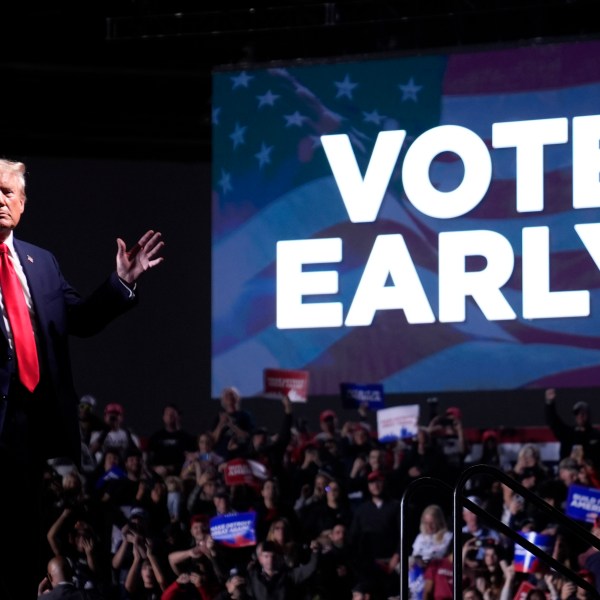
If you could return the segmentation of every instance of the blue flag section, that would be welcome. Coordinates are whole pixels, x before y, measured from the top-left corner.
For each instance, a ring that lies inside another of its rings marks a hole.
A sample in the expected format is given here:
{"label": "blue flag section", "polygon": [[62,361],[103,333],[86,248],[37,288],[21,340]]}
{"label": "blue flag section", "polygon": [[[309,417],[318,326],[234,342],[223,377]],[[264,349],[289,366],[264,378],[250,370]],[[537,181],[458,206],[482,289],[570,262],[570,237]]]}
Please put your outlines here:
{"label": "blue flag section", "polygon": [[245,513],[236,513],[215,517],[210,520],[210,529],[211,535],[215,541],[229,547],[238,548],[255,545],[256,543],[256,513],[251,512]]}
{"label": "blue flag section", "polygon": [[600,512],[600,490],[583,486],[569,485],[566,507],[566,514],[574,519],[588,523],[594,523]]}
{"label": "blue flag section", "polygon": [[356,408],[366,402],[370,410],[376,410],[384,408],[384,393],[383,384],[370,384],[341,383],[340,390],[343,407],[351,409]]}

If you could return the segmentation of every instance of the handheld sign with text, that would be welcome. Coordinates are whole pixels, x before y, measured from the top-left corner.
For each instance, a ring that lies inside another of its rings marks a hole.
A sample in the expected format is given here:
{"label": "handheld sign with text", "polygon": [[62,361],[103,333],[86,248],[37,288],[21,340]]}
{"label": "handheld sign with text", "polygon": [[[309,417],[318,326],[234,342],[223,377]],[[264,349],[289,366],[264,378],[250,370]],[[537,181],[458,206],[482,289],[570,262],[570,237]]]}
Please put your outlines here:
{"label": "handheld sign with text", "polygon": [[308,371],[275,369],[268,368],[264,370],[264,390],[267,395],[283,396],[287,395],[292,402],[301,402],[305,403],[307,400],[309,375]]}
{"label": "handheld sign with text", "polygon": [[255,545],[256,543],[256,513],[252,512],[236,513],[217,516],[210,519],[210,531],[211,535],[215,541],[232,548],[238,548]]}
{"label": "handheld sign with text", "polygon": [[260,489],[264,481],[268,478],[269,474],[268,470],[263,464],[253,460],[241,458],[237,458],[229,461],[225,464],[224,471],[224,477],[225,483],[228,487],[239,485],[247,485],[256,489]]}
{"label": "handheld sign with text", "polygon": [[406,405],[388,408],[377,411],[377,420],[378,440],[381,442],[395,441],[401,439],[409,439],[414,437],[418,434],[419,405]]}
{"label": "handheld sign with text", "polygon": [[343,407],[351,409],[366,403],[371,410],[378,410],[384,408],[384,396],[383,385],[375,383],[371,384],[340,383],[340,391]]}
{"label": "handheld sign with text", "polygon": [[594,523],[598,515],[600,515],[600,490],[592,488],[576,485],[569,485],[566,506],[566,514],[571,518],[589,523]]}

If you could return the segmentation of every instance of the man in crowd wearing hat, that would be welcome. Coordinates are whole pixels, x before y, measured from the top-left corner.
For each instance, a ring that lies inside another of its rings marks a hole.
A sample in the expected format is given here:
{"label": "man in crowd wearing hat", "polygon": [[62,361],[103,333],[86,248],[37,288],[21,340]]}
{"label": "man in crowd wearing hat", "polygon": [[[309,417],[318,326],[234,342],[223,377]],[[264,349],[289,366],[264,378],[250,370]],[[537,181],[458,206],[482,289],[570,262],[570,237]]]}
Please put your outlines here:
{"label": "man in crowd wearing hat", "polygon": [[381,593],[389,591],[391,583],[390,578],[398,579],[390,575],[390,565],[397,564],[400,540],[400,503],[388,495],[386,489],[386,481],[384,473],[380,471],[373,471],[367,475],[369,498],[365,500],[356,508],[350,531],[350,538],[352,546],[355,550],[357,562],[362,572],[358,573],[358,577],[373,582]]}
{"label": "man in crowd wearing hat", "polygon": [[560,445],[560,459],[570,456],[573,446],[582,445],[585,459],[591,461],[592,465],[597,471],[600,467],[600,431],[592,426],[590,406],[585,401],[578,401],[573,405],[572,410],[574,417],[574,424],[570,425],[564,422],[557,412],[555,400],[557,395],[555,389],[550,388],[545,391],[545,413],[546,421]]}
{"label": "man in crowd wearing hat", "polygon": [[336,413],[332,409],[327,409],[320,412],[319,421],[320,431],[314,435],[314,440],[320,443],[324,443],[326,440],[333,439],[340,440],[340,432],[338,428],[337,417]]}
{"label": "man in crowd wearing hat", "polygon": [[446,409],[445,413],[433,417],[429,424],[428,430],[433,440],[437,445],[444,459],[444,467],[441,471],[441,475],[449,484],[453,485],[462,472],[467,451],[462,422],[462,415],[461,410],[457,407],[451,406]]}
{"label": "man in crowd wearing hat", "polygon": [[108,404],[104,410],[104,428],[99,431],[93,432],[90,441],[90,450],[93,454],[98,462],[101,461],[103,452],[108,448],[119,450],[123,459],[128,449],[132,447],[140,448],[141,446],[139,437],[130,430],[124,423],[125,418],[123,405],[115,402]]}

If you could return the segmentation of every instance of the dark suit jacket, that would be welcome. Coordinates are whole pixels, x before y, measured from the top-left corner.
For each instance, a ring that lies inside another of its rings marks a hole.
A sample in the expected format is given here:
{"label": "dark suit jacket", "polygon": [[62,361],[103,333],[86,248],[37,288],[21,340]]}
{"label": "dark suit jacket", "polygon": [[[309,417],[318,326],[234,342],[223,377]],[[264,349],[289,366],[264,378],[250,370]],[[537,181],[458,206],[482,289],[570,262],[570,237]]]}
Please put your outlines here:
{"label": "dark suit jacket", "polygon": [[[112,320],[136,304],[137,300],[114,272],[90,297],[83,298],[64,279],[56,259],[50,252],[28,243],[15,239],[14,246],[26,275],[34,307],[42,377],[41,388],[44,394],[44,405],[52,408],[47,414],[56,421],[47,425],[64,436],[61,451],[79,464],[81,446],[77,410],[78,397],[75,391],[72,378],[68,339],[70,335],[83,337],[92,335],[100,331]],[[0,433],[3,425],[10,383],[15,369],[15,361],[7,339],[4,323],[0,317]],[[48,458],[58,455],[47,448]]]}
{"label": "dark suit jacket", "polygon": [[77,590],[74,585],[70,584],[56,585],[52,590],[38,597],[47,600],[101,600],[101,595],[94,591],[82,590]]}

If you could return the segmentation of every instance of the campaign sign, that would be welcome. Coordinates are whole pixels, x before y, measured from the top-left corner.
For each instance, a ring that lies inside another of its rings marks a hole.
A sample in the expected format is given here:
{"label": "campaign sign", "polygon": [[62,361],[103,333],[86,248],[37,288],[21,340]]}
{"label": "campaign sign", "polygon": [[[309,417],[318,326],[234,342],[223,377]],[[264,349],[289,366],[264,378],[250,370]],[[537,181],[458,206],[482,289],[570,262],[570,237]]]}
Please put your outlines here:
{"label": "campaign sign", "polygon": [[416,561],[410,566],[408,575],[409,579],[409,588],[411,600],[423,600],[424,593],[425,579],[424,575],[425,571],[422,565]]}
{"label": "campaign sign", "polygon": [[264,390],[267,395],[287,395],[292,402],[301,402],[305,403],[307,400],[309,375],[308,371],[275,369],[268,368],[264,370]]}
{"label": "campaign sign", "polygon": [[[541,561],[533,554],[518,544],[515,544],[514,557],[514,566],[516,572],[525,573],[532,573],[541,571]],[[555,540],[554,536],[532,532],[521,532],[519,534],[533,544],[551,556]]]}
{"label": "campaign sign", "polygon": [[600,513],[600,490],[583,486],[575,485],[571,485],[568,489],[568,493],[566,507],[566,514],[571,518],[589,523],[594,523],[596,518]]}
{"label": "campaign sign", "polygon": [[255,545],[256,543],[256,513],[251,512],[245,513],[236,513],[217,516],[210,519],[210,533],[214,540],[226,546],[234,548],[238,548]]}
{"label": "campaign sign", "polygon": [[225,465],[224,472],[224,478],[226,486],[247,485],[258,488],[262,487],[262,483],[269,475],[265,466],[256,461],[240,458],[229,460]]}
{"label": "campaign sign", "polygon": [[536,587],[530,582],[528,581],[523,581],[518,588],[512,600],[526,600],[529,592]]}
{"label": "campaign sign", "polygon": [[362,404],[366,403],[369,409],[374,410],[378,410],[384,408],[384,392],[382,384],[370,384],[340,383],[340,390],[343,408],[356,408]]}
{"label": "campaign sign", "polygon": [[378,440],[382,442],[394,441],[400,439],[409,439],[415,437],[418,431],[419,409],[419,405],[406,405],[377,410],[377,418]]}

